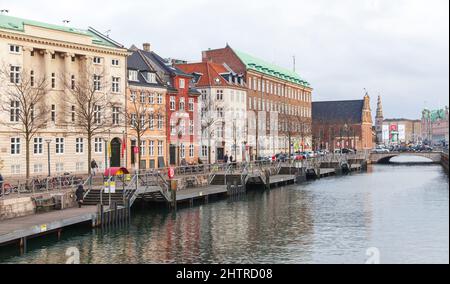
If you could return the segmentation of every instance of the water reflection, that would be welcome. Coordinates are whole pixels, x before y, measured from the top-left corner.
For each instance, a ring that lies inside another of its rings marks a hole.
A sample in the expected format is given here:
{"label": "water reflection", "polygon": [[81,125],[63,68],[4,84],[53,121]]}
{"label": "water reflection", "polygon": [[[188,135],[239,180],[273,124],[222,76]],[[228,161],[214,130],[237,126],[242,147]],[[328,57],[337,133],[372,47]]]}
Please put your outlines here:
{"label": "water reflection", "polygon": [[367,247],[379,247],[383,263],[448,263],[449,259],[449,212],[448,177],[439,166],[406,166],[382,165],[369,168],[367,173],[343,177],[331,178],[295,186],[263,192],[254,192],[242,197],[181,209],[176,215],[146,208],[135,211],[131,224],[127,227],[105,230],[79,230],[65,231],[63,241],[34,240],[30,243],[31,251],[23,256],[17,256],[14,249],[0,249],[0,262],[17,263],[65,263],[65,250],[72,246],[80,248],[81,263],[364,263]]}

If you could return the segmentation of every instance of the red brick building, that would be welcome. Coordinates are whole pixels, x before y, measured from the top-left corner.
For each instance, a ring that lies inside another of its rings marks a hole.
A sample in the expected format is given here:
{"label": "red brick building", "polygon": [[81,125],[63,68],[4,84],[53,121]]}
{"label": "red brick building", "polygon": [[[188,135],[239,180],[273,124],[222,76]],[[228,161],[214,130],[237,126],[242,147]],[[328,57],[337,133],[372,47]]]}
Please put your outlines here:
{"label": "red brick building", "polygon": [[314,150],[327,150],[332,151],[343,148],[361,150],[369,150],[373,148],[373,126],[372,115],[370,105],[370,98],[367,94],[363,100],[341,101],[313,102],[312,107],[312,112],[313,126],[312,124]]}
{"label": "red brick building", "polygon": [[248,117],[246,126],[248,134],[247,148],[252,159],[258,156],[270,156],[276,153],[311,149],[312,145],[311,132],[311,113],[312,89],[309,83],[304,80],[296,73],[270,63],[234,49],[227,45],[226,48],[204,51],[202,55],[202,60],[226,65],[231,69],[245,78],[247,90],[247,103]]}

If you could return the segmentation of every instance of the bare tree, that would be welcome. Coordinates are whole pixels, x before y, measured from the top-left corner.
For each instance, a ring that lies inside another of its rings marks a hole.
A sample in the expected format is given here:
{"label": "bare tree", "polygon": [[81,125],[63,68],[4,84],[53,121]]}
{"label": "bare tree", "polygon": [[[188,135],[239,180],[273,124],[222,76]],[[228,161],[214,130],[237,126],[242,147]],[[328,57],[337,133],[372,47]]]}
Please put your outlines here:
{"label": "bare tree", "polygon": [[21,133],[25,139],[26,165],[26,175],[27,181],[30,177],[30,147],[31,141],[37,133],[47,126],[48,111],[46,99],[47,89],[47,81],[46,77],[39,77],[32,71],[13,66],[4,66],[0,72],[1,78],[3,82],[7,82],[10,84],[5,84],[4,94],[1,97],[1,109],[10,114],[9,122],[1,122],[14,131]]}
{"label": "bare tree", "polygon": [[109,84],[100,68],[95,68],[88,64],[82,72],[83,76],[74,81],[70,74],[64,74],[63,77],[64,86],[67,93],[64,97],[65,106],[74,114],[74,124],[82,135],[86,135],[88,150],[88,173],[91,174],[92,148],[92,141],[94,137],[106,133],[112,129],[119,126],[119,122],[112,114],[112,108],[120,108],[121,104],[115,104],[112,100]]}
{"label": "bare tree", "polygon": [[[136,91],[130,98],[129,104],[127,108],[124,112],[124,114],[131,130],[136,137],[137,147],[141,148],[141,142],[144,135],[153,130],[161,128],[161,122],[164,128],[165,114],[165,106],[163,105],[156,104],[150,100],[151,91],[147,91],[142,89]],[[140,170],[141,152],[139,150],[137,159],[138,163],[138,170]],[[133,96],[138,95],[137,98]]]}
{"label": "bare tree", "polygon": [[218,126],[217,126],[221,121],[216,109],[216,104],[215,104],[211,94],[206,96],[202,102],[201,120],[201,124],[202,138],[203,138],[205,134],[208,142],[208,164],[212,163],[211,159],[211,155],[212,139],[213,139]]}

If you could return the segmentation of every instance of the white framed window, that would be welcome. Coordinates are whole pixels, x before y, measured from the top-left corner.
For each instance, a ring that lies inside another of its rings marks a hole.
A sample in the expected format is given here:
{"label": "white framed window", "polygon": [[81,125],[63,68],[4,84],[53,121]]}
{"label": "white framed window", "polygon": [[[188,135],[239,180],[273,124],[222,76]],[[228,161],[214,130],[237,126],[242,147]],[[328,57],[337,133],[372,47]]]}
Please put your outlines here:
{"label": "white framed window", "polygon": [[154,141],[149,141],[149,156],[153,157],[155,153],[155,145]]}
{"label": "white framed window", "polygon": [[56,163],[56,171],[57,173],[61,173],[64,172],[64,163]]}
{"label": "white framed window", "polygon": [[149,104],[152,104],[150,105],[154,104],[154,98],[155,96],[153,92],[152,92],[150,93],[149,94]]}
{"label": "white framed window", "polygon": [[216,96],[216,100],[219,101],[223,101],[223,94],[224,94],[223,90],[217,90]]}
{"label": "white framed window", "polygon": [[208,157],[208,146],[204,146],[206,145],[202,146],[202,157]]}
{"label": "white framed window", "polygon": [[145,150],[146,146],[146,141],[141,141],[140,150],[141,159],[143,155],[144,157],[146,152]]}
{"label": "white framed window", "polygon": [[77,162],[76,165],[76,171],[79,172],[83,172],[85,169],[84,162]]}
{"label": "white framed window", "polygon": [[101,124],[101,106],[97,105],[95,105],[94,108],[94,123],[99,124]]}
{"label": "white framed window", "polygon": [[195,156],[194,151],[195,150],[194,145],[191,144],[189,147],[189,155],[191,158]]}
{"label": "white framed window", "polygon": [[157,121],[158,127],[157,125],[158,129],[158,130],[162,130],[164,126],[164,119],[163,115],[158,115]]}
{"label": "white framed window", "polygon": [[149,130],[154,130],[154,114],[150,114],[149,117]]}
{"label": "white framed window", "polygon": [[194,100],[193,98],[189,98],[188,110],[191,112],[195,111],[194,110]]}
{"label": "white framed window", "polygon": [[181,158],[186,158],[185,146],[186,145],[182,144],[180,146],[180,154]]}
{"label": "white framed window", "polygon": [[159,94],[161,93],[157,94],[157,103],[158,105],[162,105],[163,103],[163,94]]}
{"label": "white framed window", "polygon": [[180,89],[184,89],[185,87],[185,79],[181,78],[179,80],[179,87]]}
{"label": "white framed window", "polygon": [[194,135],[194,122],[195,121],[191,120],[189,122],[189,133],[190,135]]}
{"label": "white framed window", "polygon": [[146,80],[148,83],[152,83],[155,84],[156,82],[156,75],[155,73],[147,72],[146,79]]}
{"label": "white framed window", "polygon": [[56,138],[55,142],[55,146],[56,154],[64,154],[64,138],[59,137],[57,138]]}
{"label": "white framed window", "polygon": [[163,157],[164,155],[164,145],[163,141],[158,141],[158,155],[159,157]]}
{"label": "white framed window", "polygon": [[39,137],[37,137],[33,139],[34,141],[33,148],[33,152],[36,156],[37,155],[43,154],[43,138]]}
{"label": "white framed window", "polygon": [[131,91],[130,96],[130,100],[131,102],[135,102],[137,96],[137,92],[135,91]]}
{"label": "white framed window", "polygon": [[34,164],[33,167],[33,172],[36,174],[42,173],[43,171],[43,165],[41,164]]}
{"label": "white framed window", "polygon": [[136,114],[131,114],[131,120],[130,122],[131,126],[136,128],[137,126],[137,118]]}
{"label": "white framed window", "polygon": [[170,99],[170,110],[174,111],[176,106],[176,100],[175,96],[171,96]]}
{"label": "white framed window", "polygon": [[16,137],[14,137],[10,139],[10,151],[11,155],[20,155],[21,149],[21,143],[20,138]]}
{"label": "white framed window", "polygon": [[56,88],[56,75],[57,74],[53,73],[51,75],[51,88],[54,89]]}
{"label": "white framed window", "polygon": [[94,139],[94,152],[97,153],[103,153],[103,139],[98,137]]}
{"label": "white framed window", "polygon": [[119,66],[119,60],[117,59],[112,59],[112,66]]}
{"label": "white framed window", "polygon": [[96,64],[101,64],[102,59],[99,57],[94,57],[93,59],[93,63]]}
{"label": "white framed window", "polygon": [[93,79],[94,89],[96,91],[100,91],[101,89],[101,76],[97,75],[93,75]]}
{"label": "white framed window", "polygon": [[112,121],[113,125],[119,125],[120,121],[120,108],[118,107],[113,107],[112,110]]}
{"label": "white framed window", "polygon": [[180,121],[180,131],[182,135],[185,135],[186,133],[186,122],[184,119]]}
{"label": "white framed window", "polygon": [[112,92],[115,93],[119,93],[120,91],[120,78],[118,77],[112,77]]}
{"label": "white framed window", "polygon": [[79,137],[80,138],[76,138],[76,145],[75,143],[76,148],[76,152],[77,154],[81,154],[84,153],[84,139]]}
{"label": "white framed window", "polygon": [[9,49],[10,53],[19,54],[20,54],[21,49],[19,45],[11,45],[13,44],[9,45]]}
{"label": "white framed window", "polygon": [[129,70],[128,73],[128,79],[131,81],[136,81],[134,82],[138,81],[138,71],[136,70]]}
{"label": "white framed window", "polygon": [[140,94],[140,102],[141,104],[145,104],[146,102],[146,93],[142,92]]}
{"label": "white framed window", "polygon": [[11,101],[10,104],[10,122],[19,122],[20,114],[20,102],[18,101]]}
{"label": "white framed window", "polygon": [[184,111],[185,109],[185,98],[180,98],[179,105],[179,109],[180,111]]}
{"label": "white framed window", "polygon": [[176,122],[173,120],[171,120],[170,123],[170,129],[171,135],[176,135]]}
{"label": "white framed window", "polygon": [[52,122],[56,122],[56,105],[52,104],[51,107],[51,120]]}
{"label": "white framed window", "polygon": [[15,165],[11,165],[11,174],[15,175],[19,175],[21,173],[21,169],[20,164],[13,164]]}
{"label": "white framed window", "polygon": [[19,66],[15,66],[11,65],[10,68],[10,83],[17,84],[21,83],[20,82],[20,77],[21,67]]}

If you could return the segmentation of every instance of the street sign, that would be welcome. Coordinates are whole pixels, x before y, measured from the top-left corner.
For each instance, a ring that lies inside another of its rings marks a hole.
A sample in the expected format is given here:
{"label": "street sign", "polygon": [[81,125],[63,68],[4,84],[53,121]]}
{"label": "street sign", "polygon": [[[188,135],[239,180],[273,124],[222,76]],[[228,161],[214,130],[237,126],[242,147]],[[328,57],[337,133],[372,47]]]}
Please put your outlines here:
{"label": "street sign", "polygon": [[175,171],[174,168],[170,168],[169,167],[168,174],[169,179],[173,179],[175,175]]}

